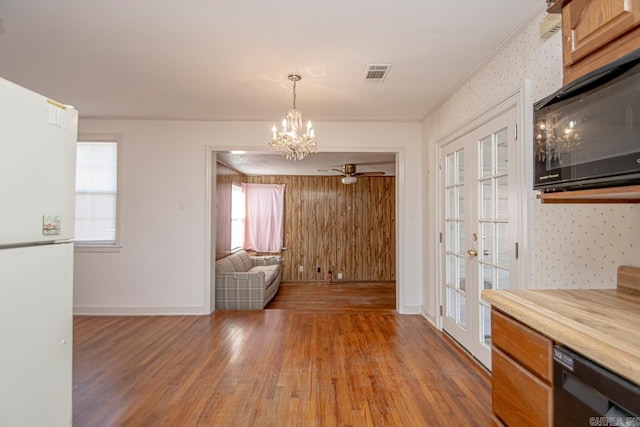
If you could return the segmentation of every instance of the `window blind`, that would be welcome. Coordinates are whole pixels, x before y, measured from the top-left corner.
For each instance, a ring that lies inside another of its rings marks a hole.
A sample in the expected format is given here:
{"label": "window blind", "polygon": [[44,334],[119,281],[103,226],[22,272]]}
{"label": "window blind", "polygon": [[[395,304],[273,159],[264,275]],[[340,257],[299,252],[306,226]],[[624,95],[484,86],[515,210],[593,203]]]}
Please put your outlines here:
{"label": "window blind", "polygon": [[117,170],[117,141],[101,142],[78,142],[77,147],[76,172],[76,206],[75,241],[79,243],[110,244],[116,244]]}

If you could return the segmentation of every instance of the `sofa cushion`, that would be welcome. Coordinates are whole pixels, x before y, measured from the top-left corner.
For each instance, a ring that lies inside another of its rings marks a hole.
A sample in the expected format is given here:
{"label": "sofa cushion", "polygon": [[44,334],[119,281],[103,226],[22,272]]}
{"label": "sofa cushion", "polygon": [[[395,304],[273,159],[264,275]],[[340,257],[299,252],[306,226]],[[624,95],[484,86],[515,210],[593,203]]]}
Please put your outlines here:
{"label": "sofa cushion", "polygon": [[280,270],[280,265],[270,265],[268,266],[256,266],[250,269],[250,272],[256,272],[263,271],[265,274],[265,286],[268,287],[278,275]]}
{"label": "sofa cushion", "polygon": [[215,265],[216,271],[221,272],[246,272],[250,270],[253,264],[252,260],[248,254],[245,250],[242,250],[216,261]]}
{"label": "sofa cushion", "polygon": [[253,266],[253,262],[246,250],[241,250],[232,255],[237,255],[242,263],[242,267],[245,272],[249,271]]}
{"label": "sofa cushion", "polygon": [[232,256],[227,256],[227,257],[217,260],[215,264],[215,268],[216,272],[237,272],[236,268],[238,268],[240,264],[236,261],[238,260],[231,257]]}

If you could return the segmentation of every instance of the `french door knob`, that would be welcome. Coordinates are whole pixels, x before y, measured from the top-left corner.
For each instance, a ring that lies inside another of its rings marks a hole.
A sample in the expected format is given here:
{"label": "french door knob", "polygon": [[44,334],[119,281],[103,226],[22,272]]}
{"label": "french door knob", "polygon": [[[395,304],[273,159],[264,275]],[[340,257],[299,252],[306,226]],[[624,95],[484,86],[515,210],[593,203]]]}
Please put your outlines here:
{"label": "french door knob", "polygon": [[477,249],[473,248],[475,249],[469,249],[467,252],[468,255],[471,256],[477,257],[478,253]]}

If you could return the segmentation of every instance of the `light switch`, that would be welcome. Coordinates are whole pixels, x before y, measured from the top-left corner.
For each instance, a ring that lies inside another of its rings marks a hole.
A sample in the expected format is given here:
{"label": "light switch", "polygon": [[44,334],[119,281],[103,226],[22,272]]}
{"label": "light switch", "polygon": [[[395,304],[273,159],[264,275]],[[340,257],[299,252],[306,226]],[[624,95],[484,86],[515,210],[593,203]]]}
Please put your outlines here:
{"label": "light switch", "polygon": [[186,205],[184,201],[182,201],[182,200],[178,202],[178,206],[179,210],[184,210],[186,209]]}

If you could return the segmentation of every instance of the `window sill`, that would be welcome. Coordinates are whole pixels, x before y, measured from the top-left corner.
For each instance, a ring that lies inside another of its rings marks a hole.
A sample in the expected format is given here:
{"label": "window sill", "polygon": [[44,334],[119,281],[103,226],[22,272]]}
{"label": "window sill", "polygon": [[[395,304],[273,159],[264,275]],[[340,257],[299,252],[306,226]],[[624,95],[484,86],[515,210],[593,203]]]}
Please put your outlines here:
{"label": "window sill", "polygon": [[76,253],[118,253],[122,250],[122,246],[116,245],[102,245],[104,246],[97,245],[80,245],[76,243],[75,247],[74,249]]}

